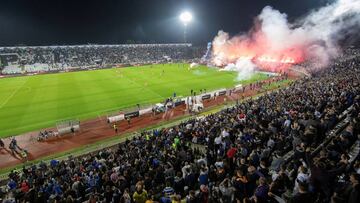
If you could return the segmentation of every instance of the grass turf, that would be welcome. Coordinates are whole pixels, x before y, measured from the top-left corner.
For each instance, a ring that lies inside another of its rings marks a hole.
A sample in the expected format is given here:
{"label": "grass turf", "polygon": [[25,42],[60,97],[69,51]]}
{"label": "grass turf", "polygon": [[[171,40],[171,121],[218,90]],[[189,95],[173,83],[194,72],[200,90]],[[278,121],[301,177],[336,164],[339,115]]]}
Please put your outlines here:
{"label": "grass turf", "polygon": [[78,119],[82,120],[105,114],[112,110],[122,109],[135,106],[137,104],[146,104],[159,102],[170,96],[175,92],[180,96],[189,96],[191,88],[198,93],[200,89],[207,89],[207,91],[234,86],[240,83],[245,84],[260,80],[266,79],[267,75],[258,73],[248,80],[237,82],[237,72],[219,72],[218,70],[201,66],[197,68],[188,70],[189,64],[161,64],[146,66],[87,71],[29,76],[0,79],[0,137],[6,137],[44,128],[54,126],[58,121],[68,119]]}

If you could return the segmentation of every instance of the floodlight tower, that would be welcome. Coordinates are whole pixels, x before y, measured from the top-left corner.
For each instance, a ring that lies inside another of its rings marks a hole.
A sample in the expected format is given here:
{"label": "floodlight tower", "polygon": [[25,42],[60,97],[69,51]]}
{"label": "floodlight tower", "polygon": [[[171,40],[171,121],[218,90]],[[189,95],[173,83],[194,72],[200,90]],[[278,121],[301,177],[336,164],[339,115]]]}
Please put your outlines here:
{"label": "floodlight tower", "polygon": [[182,13],[181,13],[179,17],[181,22],[183,23],[184,27],[184,43],[187,43],[187,28],[188,22],[189,24],[192,20],[192,14],[190,12],[186,11]]}

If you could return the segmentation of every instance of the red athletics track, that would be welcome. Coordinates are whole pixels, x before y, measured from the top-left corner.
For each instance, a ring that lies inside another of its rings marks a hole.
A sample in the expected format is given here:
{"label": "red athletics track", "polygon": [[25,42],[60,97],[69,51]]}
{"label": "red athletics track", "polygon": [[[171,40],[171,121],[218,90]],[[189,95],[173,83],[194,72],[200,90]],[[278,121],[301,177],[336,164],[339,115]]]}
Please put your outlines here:
{"label": "red athletics track", "polygon": [[[71,134],[56,138],[51,138],[48,140],[40,142],[36,140],[39,131],[32,132],[17,136],[16,137],[19,146],[28,151],[28,160],[33,160],[69,150],[86,145],[95,143],[104,139],[116,136],[121,136],[127,133],[131,132],[158,124],[167,120],[170,120],[180,116],[187,115],[188,113],[185,109],[185,105],[174,108],[166,114],[160,114],[156,116],[149,114],[137,118],[133,118],[130,125],[125,121],[118,122],[119,133],[116,135],[111,125],[106,122],[106,116],[95,119],[80,122],[80,132],[78,132],[74,135]],[[19,154],[12,155],[8,147],[10,142],[10,138],[5,138],[4,141],[6,149],[0,149],[0,168],[5,168],[17,165],[24,162]],[[256,94],[259,89],[250,90],[247,86],[244,93],[234,93],[230,96],[220,96],[215,99],[212,99],[204,101],[204,107],[206,108],[224,103],[224,98],[229,101],[251,96]]]}

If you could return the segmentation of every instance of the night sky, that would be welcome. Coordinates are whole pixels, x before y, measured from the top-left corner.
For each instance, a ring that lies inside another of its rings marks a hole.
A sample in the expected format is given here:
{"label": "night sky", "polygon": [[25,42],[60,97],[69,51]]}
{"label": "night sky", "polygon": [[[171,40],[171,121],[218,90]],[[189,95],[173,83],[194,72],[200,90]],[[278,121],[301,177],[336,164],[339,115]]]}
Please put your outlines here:
{"label": "night sky", "polygon": [[183,26],[178,18],[179,14],[186,9],[194,15],[194,21],[189,25],[188,40],[195,44],[204,44],[211,41],[220,29],[235,34],[247,31],[251,26],[255,17],[259,14],[264,6],[269,5],[283,12],[287,13],[290,20],[306,14],[312,9],[321,7],[332,0],[0,0],[0,46],[33,45],[48,45],[91,44],[114,44],[134,42],[139,43],[162,43],[181,42],[183,38]]}

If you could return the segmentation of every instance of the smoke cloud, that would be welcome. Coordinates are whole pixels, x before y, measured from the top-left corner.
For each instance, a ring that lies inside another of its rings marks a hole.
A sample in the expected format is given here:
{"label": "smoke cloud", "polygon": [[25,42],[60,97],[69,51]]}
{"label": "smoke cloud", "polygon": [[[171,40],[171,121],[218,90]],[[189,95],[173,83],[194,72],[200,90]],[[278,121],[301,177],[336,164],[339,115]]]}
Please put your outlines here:
{"label": "smoke cloud", "polygon": [[240,58],[235,62],[237,63],[231,63],[227,64],[223,70],[228,71],[237,71],[238,73],[237,81],[245,80],[250,78],[253,74],[256,68],[256,66],[250,59],[244,58]]}
{"label": "smoke cloud", "polygon": [[[217,36],[213,39],[212,56],[212,62],[219,66],[226,66],[226,69],[234,69],[234,65],[241,72],[243,68],[236,66],[241,65],[247,61],[249,69],[254,69],[253,66],[262,66],[271,63],[286,64],[290,65],[296,63],[300,63],[304,61],[316,61],[319,66],[325,66],[330,60],[342,52],[338,42],[346,43],[350,43],[359,37],[358,33],[360,26],[360,0],[338,0],[333,3],[319,9],[314,10],[304,17],[293,22],[288,22],[286,14],[274,9],[269,6],[265,7],[255,20],[254,26],[248,33],[232,37],[227,33],[223,31],[219,31]],[[228,66],[233,68],[227,68]]]}

